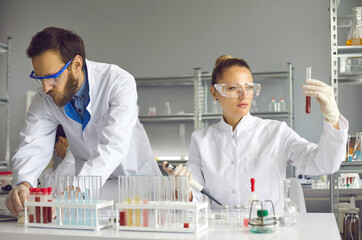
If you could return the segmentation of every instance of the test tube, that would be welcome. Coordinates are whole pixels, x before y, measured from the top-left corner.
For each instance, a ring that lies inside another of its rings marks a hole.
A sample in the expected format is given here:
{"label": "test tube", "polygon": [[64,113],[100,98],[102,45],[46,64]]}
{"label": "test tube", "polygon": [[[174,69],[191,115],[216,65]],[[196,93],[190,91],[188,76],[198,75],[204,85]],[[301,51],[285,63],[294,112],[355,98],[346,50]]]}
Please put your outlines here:
{"label": "test tube", "polygon": [[[306,96],[306,112],[308,115],[311,111],[311,98],[310,96]],[[306,79],[311,79],[311,67],[306,67]]]}
{"label": "test tube", "polygon": [[[41,207],[37,207],[39,206],[35,207],[35,215],[36,223],[41,223]],[[41,201],[41,197],[40,188],[36,188],[34,189],[35,195],[34,193],[35,197],[35,202],[39,202]]]}
{"label": "test tube", "polygon": [[[33,207],[29,207],[29,221],[30,223],[34,223],[34,216],[35,208]],[[29,188],[29,202],[35,202],[35,195],[34,188]]]}
{"label": "test tube", "polygon": [[[132,204],[133,192],[133,176],[130,176],[126,178],[126,198],[126,203],[128,204]],[[128,209],[127,212],[127,226],[133,226],[133,209]]]}
{"label": "test tube", "polygon": [[[118,180],[119,194],[119,203],[124,204],[126,203],[126,176],[119,176]],[[127,219],[126,216],[126,210],[122,209],[121,209],[119,213],[119,225],[122,226],[126,226]]]}
{"label": "test tube", "polygon": [[[141,194],[142,190],[141,189],[142,185],[141,180],[141,176],[135,176],[133,177],[134,183],[134,203],[136,204],[140,204],[141,202]],[[135,209],[135,225],[136,227],[140,227],[141,225],[141,210],[139,209]]]}
{"label": "test tube", "polygon": [[[150,192],[150,177],[148,176],[142,176],[141,187],[143,186],[142,192],[141,190],[142,198],[142,204],[147,205],[148,205]],[[144,208],[142,212],[143,218],[143,227],[149,227],[149,209]]]}
{"label": "test tube", "polygon": [[[44,224],[48,223],[48,207],[42,207],[42,223],[44,223]],[[40,189],[41,193],[41,202],[47,202],[47,198],[48,192],[47,188],[42,188]]]}
{"label": "test tube", "polygon": [[[56,201],[57,203],[61,203],[63,200],[63,184],[62,180],[63,180],[62,176],[57,175],[56,178]],[[56,220],[58,225],[62,225],[62,212],[60,207],[57,207],[56,210]]]}
{"label": "test tube", "polygon": [[[100,199],[101,191],[101,176],[91,176],[92,182],[92,202],[93,204],[97,204]],[[96,209],[93,209],[92,213],[92,217],[93,221],[92,222],[93,226],[96,226],[98,221],[98,213]]]}
{"label": "test tube", "polygon": [[[91,204],[91,192],[92,180],[91,176],[84,176],[85,184],[85,203],[87,204]],[[86,208],[85,211],[85,223],[87,226],[91,226],[92,225],[91,216],[91,210],[90,208]]]}
{"label": "test tube", "polygon": [[[47,195],[47,200],[48,202],[52,202],[52,187],[48,187],[47,190],[48,194]],[[52,207],[48,207],[48,222],[51,223],[52,223]]]}
{"label": "test tube", "polygon": [[[63,201],[65,204],[69,203],[70,195],[69,193],[70,189],[70,176],[63,176],[64,178],[64,183],[63,181],[64,187],[63,186],[64,191],[63,195],[64,193]],[[62,210],[64,210],[64,217],[63,221],[64,225],[69,225],[69,208],[66,207]]]}
{"label": "test tube", "polygon": [[[84,188],[85,190],[84,183],[84,176],[78,176],[77,184],[78,192],[78,203],[80,204],[84,204]],[[78,208],[78,225],[84,225],[84,208]]]}

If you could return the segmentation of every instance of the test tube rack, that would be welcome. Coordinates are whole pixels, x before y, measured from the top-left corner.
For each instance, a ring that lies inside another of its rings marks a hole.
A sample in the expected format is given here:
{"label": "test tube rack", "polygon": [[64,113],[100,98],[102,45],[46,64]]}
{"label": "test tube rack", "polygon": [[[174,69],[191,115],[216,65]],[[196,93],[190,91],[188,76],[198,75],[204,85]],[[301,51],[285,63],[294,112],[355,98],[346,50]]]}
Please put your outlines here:
{"label": "test tube rack", "polygon": [[[25,201],[24,205],[25,213],[25,217],[24,226],[27,227],[52,228],[69,229],[92,230],[98,231],[104,228],[113,227],[113,217],[111,217],[111,222],[108,217],[107,220],[101,218],[99,211],[106,208],[111,208],[111,212],[113,213],[114,200],[108,200],[106,201],[99,201],[96,203],[90,203],[54,202],[33,202]],[[63,209],[89,209],[95,213],[95,221],[93,221],[91,225],[81,224],[63,224],[63,212],[57,216],[56,215],[57,219],[52,219],[51,223],[34,223],[29,222],[29,212],[28,207],[49,207]]]}
{"label": "test tube rack", "polygon": [[[166,232],[189,233],[198,233],[208,228],[208,202],[185,202],[155,201],[151,201],[145,204],[142,203],[138,204],[124,204],[118,203],[116,205],[116,225],[115,230],[136,231]],[[125,211],[129,211],[129,210],[133,211],[140,210],[147,210],[154,213],[149,215],[149,221],[155,223],[148,226],[135,226],[135,223],[130,226],[127,222],[124,227],[120,225],[120,212]],[[168,219],[172,219],[176,214],[180,214],[182,212],[186,212],[188,221],[190,222],[182,224],[179,223],[163,225],[157,221],[160,210],[166,210]]]}

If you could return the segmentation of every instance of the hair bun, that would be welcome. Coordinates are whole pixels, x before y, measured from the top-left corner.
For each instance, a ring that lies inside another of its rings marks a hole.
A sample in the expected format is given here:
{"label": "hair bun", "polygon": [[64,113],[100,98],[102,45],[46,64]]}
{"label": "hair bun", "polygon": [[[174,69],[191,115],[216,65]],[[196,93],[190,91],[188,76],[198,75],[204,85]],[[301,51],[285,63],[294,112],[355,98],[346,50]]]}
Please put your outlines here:
{"label": "hair bun", "polygon": [[232,59],[233,57],[229,55],[222,55],[218,57],[215,62],[215,67],[221,63],[222,62],[229,59]]}

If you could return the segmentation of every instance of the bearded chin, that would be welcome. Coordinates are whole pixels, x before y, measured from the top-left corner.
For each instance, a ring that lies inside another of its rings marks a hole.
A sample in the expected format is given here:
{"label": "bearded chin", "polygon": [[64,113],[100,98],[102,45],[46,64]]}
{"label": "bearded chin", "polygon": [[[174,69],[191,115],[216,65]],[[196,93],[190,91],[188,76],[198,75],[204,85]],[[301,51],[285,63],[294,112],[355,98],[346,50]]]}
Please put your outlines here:
{"label": "bearded chin", "polygon": [[78,85],[78,81],[74,78],[73,74],[70,74],[66,84],[65,85],[64,91],[62,95],[61,95],[59,99],[54,99],[54,103],[59,107],[63,107],[64,106],[69,102],[70,102],[77,91]]}

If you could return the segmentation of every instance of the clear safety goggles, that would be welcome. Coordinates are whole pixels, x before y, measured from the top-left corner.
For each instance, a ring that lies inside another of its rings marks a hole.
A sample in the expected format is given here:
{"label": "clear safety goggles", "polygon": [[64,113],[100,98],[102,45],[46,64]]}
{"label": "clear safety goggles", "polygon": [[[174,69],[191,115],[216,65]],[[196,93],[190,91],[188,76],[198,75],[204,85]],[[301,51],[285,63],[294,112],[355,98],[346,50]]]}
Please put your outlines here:
{"label": "clear safety goggles", "polygon": [[227,83],[223,84],[214,84],[213,86],[222,96],[230,98],[236,98],[240,97],[244,93],[246,98],[253,97],[251,96],[257,97],[260,93],[261,88],[261,84],[259,83]]}
{"label": "clear safety goggles", "polygon": [[53,85],[53,86],[59,83],[59,77],[69,65],[72,61],[71,59],[58,73],[48,76],[40,77],[35,74],[34,70],[31,72],[30,77],[31,78],[35,80],[40,84],[49,85]]}

